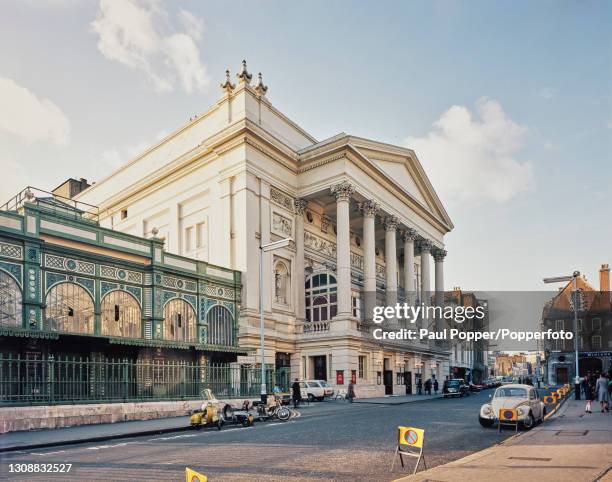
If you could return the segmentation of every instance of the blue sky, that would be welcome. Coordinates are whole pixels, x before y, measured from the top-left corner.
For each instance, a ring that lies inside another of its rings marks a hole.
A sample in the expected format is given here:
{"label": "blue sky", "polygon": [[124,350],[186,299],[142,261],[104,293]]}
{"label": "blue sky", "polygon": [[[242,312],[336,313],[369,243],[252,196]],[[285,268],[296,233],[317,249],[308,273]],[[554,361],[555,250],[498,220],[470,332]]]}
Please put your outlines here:
{"label": "blue sky", "polygon": [[[342,132],[415,148],[457,227],[447,238],[446,284],[472,290],[542,290],[541,277],[581,270],[595,283],[599,264],[612,261],[611,201],[609,191],[612,174],[612,5],[607,2],[451,2],[186,2],[165,4],[157,1],[122,2],[134,8],[120,13],[113,2],[64,0],[4,2],[0,28],[0,163],[10,175],[0,189],[3,199],[27,183],[50,189],[67,177],[98,179],[148,145],[218,100],[218,85],[227,66],[235,73],[244,57],[253,73],[262,72],[273,104],[320,140]],[[134,40],[126,45],[117,29],[127,23]]]}

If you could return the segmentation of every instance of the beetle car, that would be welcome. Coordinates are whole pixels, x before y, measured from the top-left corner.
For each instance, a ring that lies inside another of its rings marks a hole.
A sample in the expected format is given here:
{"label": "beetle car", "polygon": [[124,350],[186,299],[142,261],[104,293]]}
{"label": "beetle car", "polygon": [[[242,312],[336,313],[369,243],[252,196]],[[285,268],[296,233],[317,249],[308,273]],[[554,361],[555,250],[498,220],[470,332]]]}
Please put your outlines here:
{"label": "beetle car", "polygon": [[528,429],[533,427],[537,423],[543,422],[546,412],[545,406],[535,388],[529,385],[523,384],[507,384],[497,388],[490,401],[481,406],[479,416],[479,422],[484,427],[490,427],[499,422],[499,414],[501,409],[517,409],[518,423]]}

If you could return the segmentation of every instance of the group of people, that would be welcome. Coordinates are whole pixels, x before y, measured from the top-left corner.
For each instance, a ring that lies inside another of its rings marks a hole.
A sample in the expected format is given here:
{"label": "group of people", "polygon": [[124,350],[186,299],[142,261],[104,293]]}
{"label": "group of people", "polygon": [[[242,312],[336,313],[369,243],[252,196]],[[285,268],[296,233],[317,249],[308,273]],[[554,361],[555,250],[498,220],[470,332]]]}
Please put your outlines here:
{"label": "group of people", "polygon": [[602,413],[609,411],[612,392],[612,382],[606,373],[594,373],[588,372],[581,383],[581,388],[586,402],[585,413],[592,413],[592,402],[597,399],[600,403],[600,408]]}
{"label": "group of people", "polygon": [[[424,384],[425,395],[431,395],[433,390],[436,395],[439,389],[439,385],[438,380],[434,377],[433,377],[426,380]],[[417,379],[417,394],[422,395],[423,385],[421,379]]]}

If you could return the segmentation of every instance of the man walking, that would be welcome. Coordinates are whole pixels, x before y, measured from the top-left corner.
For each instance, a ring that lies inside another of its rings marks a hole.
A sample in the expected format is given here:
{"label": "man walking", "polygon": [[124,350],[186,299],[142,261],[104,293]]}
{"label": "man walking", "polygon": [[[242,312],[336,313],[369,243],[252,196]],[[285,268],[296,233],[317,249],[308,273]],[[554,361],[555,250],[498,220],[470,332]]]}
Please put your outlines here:
{"label": "man walking", "polygon": [[595,390],[597,394],[598,399],[600,403],[601,410],[602,414],[605,411],[609,411],[609,407],[608,404],[609,400],[608,395],[608,381],[606,377],[605,378],[605,373],[602,372],[599,377],[595,386]]}
{"label": "man walking", "polygon": [[301,401],[301,392],[300,385],[297,378],[296,377],[292,385],[292,395],[293,405],[295,409],[297,409],[300,401]]}

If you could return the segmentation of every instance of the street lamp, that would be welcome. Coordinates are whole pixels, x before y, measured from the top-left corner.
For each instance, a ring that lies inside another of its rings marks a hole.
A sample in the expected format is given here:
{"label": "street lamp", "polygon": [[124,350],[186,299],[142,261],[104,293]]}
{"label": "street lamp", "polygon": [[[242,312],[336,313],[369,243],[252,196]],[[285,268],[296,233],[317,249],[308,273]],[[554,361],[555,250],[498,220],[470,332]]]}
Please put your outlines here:
{"label": "street lamp", "polygon": [[574,322],[574,337],[575,359],[575,377],[574,381],[575,389],[575,399],[580,401],[580,389],[579,366],[578,339],[578,332],[577,328],[578,320],[578,302],[577,279],[580,275],[580,271],[574,271],[571,276],[562,276],[558,277],[544,278],[543,282],[547,284],[573,281],[573,300]]}
{"label": "street lamp", "polygon": [[286,247],[294,240],[291,238],[286,238],[268,244],[262,245],[260,243],[259,274],[259,297],[260,319],[260,333],[261,355],[261,400],[265,405],[267,402],[267,393],[265,369],[264,329],[265,331],[264,314],[264,304],[263,281],[263,256],[265,252],[270,252],[274,250]]}

